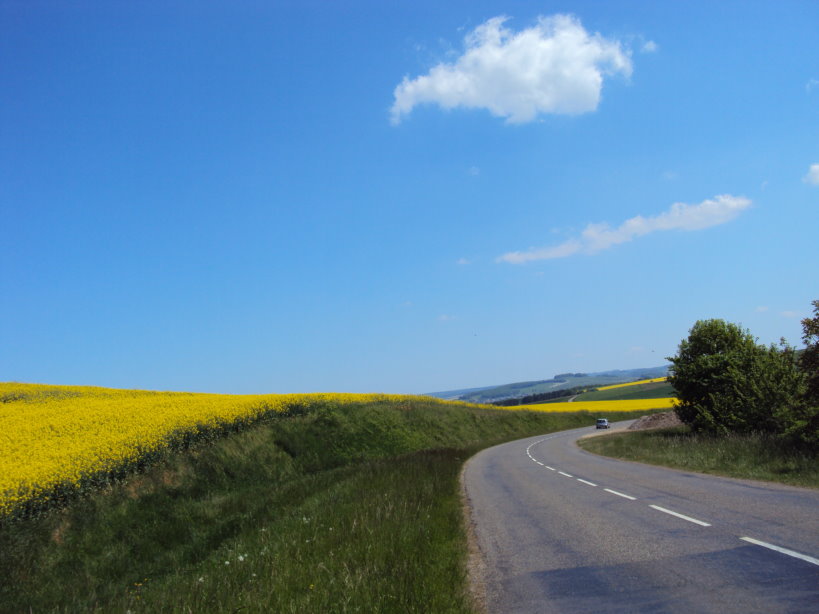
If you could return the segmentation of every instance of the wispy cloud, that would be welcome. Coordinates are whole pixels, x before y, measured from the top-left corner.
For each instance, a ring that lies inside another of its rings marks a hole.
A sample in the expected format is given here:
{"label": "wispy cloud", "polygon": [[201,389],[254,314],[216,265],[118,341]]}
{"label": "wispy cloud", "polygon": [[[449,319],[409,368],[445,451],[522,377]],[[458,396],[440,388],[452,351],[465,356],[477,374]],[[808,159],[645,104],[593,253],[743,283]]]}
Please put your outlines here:
{"label": "wispy cloud", "polygon": [[644,53],[652,53],[657,52],[659,48],[656,42],[652,41],[653,40],[648,40],[642,45],[641,50]]}
{"label": "wispy cloud", "polygon": [[391,122],[396,125],[419,104],[432,103],[446,109],[459,108],[483,108],[511,123],[531,122],[541,113],[578,114],[595,110],[599,103],[604,76],[619,74],[629,77],[633,69],[629,51],[623,49],[619,41],[588,33],[575,16],[559,15],[539,17],[534,26],[515,32],[503,25],[510,18],[503,16],[493,17],[466,35],[464,53],[451,63],[441,63],[433,67],[428,74],[411,79],[406,76],[394,91],[394,103],[391,109]]}
{"label": "wispy cloud", "polygon": [[769,307],[765,306],[758,306],[755,311],[761,313],[767,312],[769,309]]}
{"label": "wispy cloud", "polygon": [[810,92],[815,89],[819,88],[819,79],[811,78],[807,83],[805,87],[807,92]]}
{"label": "wispy cloud", "polygon": [[803,178],[803,182],[813,185],[819,185],[819,162],[810,166],[807,174]]}
{"label": "wispy cloud", "polygon": [[577,254],[593,254],[657,231],[678,230],[690,231],[703,229],[725,223],[734,219],[752,203],[748,198],[729,195],[721,195],[694,205],[674,203],[668,211],[652,217],[636,216],[627,220],[614,229],[606,223],[589,224],[578,237],[570,239],[556,246],[545,247],[507,253],[497,258],[498,262],[521,264],[532,261],[567,257]]}
{"label": "wispy cloud", "polygon": [[457,264],[463,266],[471,264],[471,262],[469,259],[465,258],[462,257],[457,260]]}

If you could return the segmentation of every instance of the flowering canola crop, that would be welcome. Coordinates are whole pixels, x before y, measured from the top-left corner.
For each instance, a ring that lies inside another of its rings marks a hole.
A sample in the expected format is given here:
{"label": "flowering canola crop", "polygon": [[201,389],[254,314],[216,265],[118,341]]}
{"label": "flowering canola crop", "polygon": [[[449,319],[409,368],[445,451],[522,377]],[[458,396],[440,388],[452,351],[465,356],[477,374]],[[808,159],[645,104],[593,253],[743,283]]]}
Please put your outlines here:
{"label": "flowering canola crop", "polygon": [[596,389],[600,391],[607,390],[624,387],[644,384],[648,384],[667,381],[666,376],[657,378],[642,380],[631,382],[624,383],[605,386]]}
{"label": "flowering canola crop", "polygon": [[272,412],[281,412],[322,403],[347,404],[388,400],[400,401],[409,398],[397,395],[349,394],[234,395],[182,393],[11,383],[0,383],[0,517],[29,500],[46,500],[56,488],[78,486],[86,479],[113,471],[166,448],[176,435],[201,432],[240,422],[250,422]]}
{"label": "flowering canola crop", "polygon": [[[385,401],[399,403],[410,401],[413,397],[399,395],[326,393],[270,395],[230,395],[149,391],[11,383],[0,383],[0,518],[29,502],[46,503],[57,491],[81,487],[87,480],[110,474],[151,454],[165,450],[181,435],[214,432],[222,427],[239,423],[250,423],[267,415],[325,404],[344,405]],[[603,414],[611,412],[671,407],[673,399],[637,400],[539,404],[495,409],[558,412],[586,411]],[[426,398],[444,405],[476,406],[472,404]]]}
{"label": "flowering canola crop", "polygon": [[676,399],[672,398],[659,398],[655,399],[644,399],[597,401],[561,402],[510,407],[509,409],[514,409],[551,412],[569,412],[586,411],[603,415],[610,412],[641,411],[653,409],[669,409],[673,407]]}

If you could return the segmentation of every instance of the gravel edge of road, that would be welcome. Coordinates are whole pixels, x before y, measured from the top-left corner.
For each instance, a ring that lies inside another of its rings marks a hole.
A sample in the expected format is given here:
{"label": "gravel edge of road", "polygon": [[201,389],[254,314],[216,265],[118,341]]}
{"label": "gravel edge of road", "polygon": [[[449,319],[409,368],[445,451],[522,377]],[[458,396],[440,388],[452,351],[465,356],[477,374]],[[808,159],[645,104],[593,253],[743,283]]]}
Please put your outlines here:
{"label": "gravel edge of road", "polygon": [[471,605],[477,614],[487,614],[486,573],[486,559],[478,540],[472,512],[472,505],[467,492],[464,476],[470,458],[463,464],[459,477],[462,511],[466,533],[468,550],[466,563],[467,581],[467,592]]}

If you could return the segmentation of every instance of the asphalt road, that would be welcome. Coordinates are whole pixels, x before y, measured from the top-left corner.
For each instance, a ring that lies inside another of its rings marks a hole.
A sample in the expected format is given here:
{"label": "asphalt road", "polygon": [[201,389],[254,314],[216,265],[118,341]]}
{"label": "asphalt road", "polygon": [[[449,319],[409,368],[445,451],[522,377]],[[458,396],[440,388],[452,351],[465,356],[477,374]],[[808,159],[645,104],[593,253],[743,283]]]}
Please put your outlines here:
{"label": "asphalt road", "polygon": [[489,613],[678,612],[687,614],[712,612],[819,613],[819,491],[689,473],[599,457],[580,450],[574,442],[582,435],[594,432],[592,427],[511,442],[482,451],[466,463],[463,479],[478,545],[483,556],[485,599]]}

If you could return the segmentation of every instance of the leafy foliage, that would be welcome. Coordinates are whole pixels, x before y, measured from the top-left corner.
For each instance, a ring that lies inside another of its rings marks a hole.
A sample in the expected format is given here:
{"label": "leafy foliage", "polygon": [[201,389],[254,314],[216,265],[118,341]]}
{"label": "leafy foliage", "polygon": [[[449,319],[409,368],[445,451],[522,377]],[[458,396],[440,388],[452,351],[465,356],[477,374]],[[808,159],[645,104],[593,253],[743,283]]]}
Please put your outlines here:
{"label": "leafy foliage", "polygon": [[814,310],[814,316],[811,318],[806,318],[802,320],[803,333],[802,339],[806,346],[801,358],[801,367],[806,374],[807,382],[807,389],[806,398],[808,402],[814,405],[819,405],[819,299],[812,302]]}
{"label": "leafy foliage", "polygon": [[806,389],[803,402],[794,408],[789,417],[788,434],[794,439],[814,449],[819,451],[819,299],[812,302],[814,309],[814,317],[802,319],[803,334],[802,338],[806,346],[800,358],[799,363],[806,380]]}
{"label": "leafy foliage", "polygon": [[783,342],[782,347],[759,345],[749,331],[719,319],[697,321],[690,331],[689,337],[681,341],[677,355],[668,359],[672,362],[669,380],[677,392],[679,403],[676,409],[680,419],[696,431],[717,434],[761,432],[783,434],[792,423],[793,414],[800,405],[804,389],[804,376],[798,368],[793,350]]}

